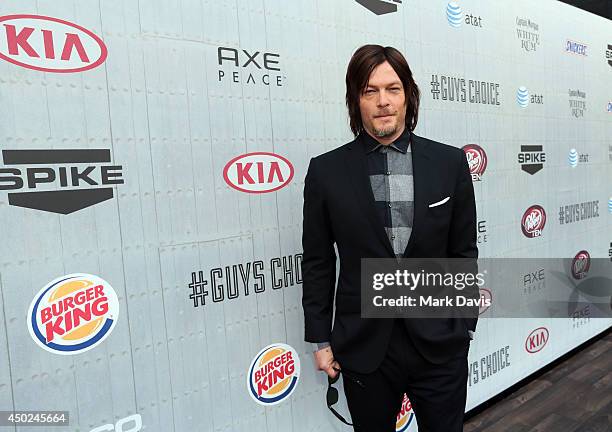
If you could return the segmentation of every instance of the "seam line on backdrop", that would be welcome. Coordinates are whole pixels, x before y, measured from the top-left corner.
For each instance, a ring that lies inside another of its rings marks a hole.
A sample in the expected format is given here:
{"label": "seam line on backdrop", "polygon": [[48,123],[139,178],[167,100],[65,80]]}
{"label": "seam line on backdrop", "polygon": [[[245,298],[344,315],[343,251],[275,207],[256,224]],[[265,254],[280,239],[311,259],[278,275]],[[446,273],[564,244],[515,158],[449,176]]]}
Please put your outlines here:
{"label": "seam line on backdrop", "polygon": [[[126,313],[128,337],[131,348],[133,346],[132,342],[133,340],[131,331],[129,307],[129,299],[125,264],[123,232],[122,231],[120,204],[119,203],[120,199],[119,192],[115,189],[116,198],[115,203],[115,207],[117,212],[118,224],[118,231],[120,242],[122,262],[121,264]],[[104,64],[104,71],[106,82],[107,103],[110,138],[110,149],[114,162],[116,159],[114,149],[114,140],[113,123],[111,111],[111,106],[108,69],[106,61]],[[131,366],[133,391],[134,397],[133,396],[135,410],[138,411],[137,392],[135,373],[134,354],[130,349],[130,360]],[[98,8],[101,34],[104,35],[104,28],[102,16],[101,4],[99,1]],[[98,267],[101,271],[101,264],[98,258]],[[131,89],[131,78],[130,80],[130,91]],[[128,54],[128,64],[129,62],[129,52]],[[108,351],[108,343],[106,347]],[[111,401],[113,399],[111,393]],[[95,217],[94,222],[95,225]]]}

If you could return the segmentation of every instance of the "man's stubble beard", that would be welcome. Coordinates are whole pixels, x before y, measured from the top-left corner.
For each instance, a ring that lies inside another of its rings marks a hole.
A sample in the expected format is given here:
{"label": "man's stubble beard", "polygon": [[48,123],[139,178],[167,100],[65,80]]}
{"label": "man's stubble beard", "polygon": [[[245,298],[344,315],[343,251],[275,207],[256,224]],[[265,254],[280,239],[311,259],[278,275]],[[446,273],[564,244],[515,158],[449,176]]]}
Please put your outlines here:
{"label": "man's stubble beard", "polygon": [[395,134],[397,130],[397,123],[396,125],[381,129],[373,128],[373,131],[376,137],[383,138]]}

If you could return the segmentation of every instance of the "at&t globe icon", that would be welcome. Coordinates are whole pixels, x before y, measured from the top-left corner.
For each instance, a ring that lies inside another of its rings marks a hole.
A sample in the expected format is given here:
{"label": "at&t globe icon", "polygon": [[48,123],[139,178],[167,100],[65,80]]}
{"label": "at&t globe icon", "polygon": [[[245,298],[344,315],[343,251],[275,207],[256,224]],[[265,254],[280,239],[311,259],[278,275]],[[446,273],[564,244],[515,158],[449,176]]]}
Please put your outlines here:
{"label": "at&t globe icon", "polygon": [[529,92],[527,88],[523,86],[520,86],[517,92],[517,102],[520,107],[525,108],[529,105]]}
{"label": "at&t globe icon", "polygon": [[569,165],[573,168],[577,166],[579,157],[578,158],[578,153],[575,148],[572,148],[569,153],[568,157],[568,161]]}
{"label": "at&t globe icon", "polygon": [[464,19],[463,12],[460,6],[455,2],[449,2],[447,6],[447,17],[448,21],[451,26],[456,28],[460,27]]}

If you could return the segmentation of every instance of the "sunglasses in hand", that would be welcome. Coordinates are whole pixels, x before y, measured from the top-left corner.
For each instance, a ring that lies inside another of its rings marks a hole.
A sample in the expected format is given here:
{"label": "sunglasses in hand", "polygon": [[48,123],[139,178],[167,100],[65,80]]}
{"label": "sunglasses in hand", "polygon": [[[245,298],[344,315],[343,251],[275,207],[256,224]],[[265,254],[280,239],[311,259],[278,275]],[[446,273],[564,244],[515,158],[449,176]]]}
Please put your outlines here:
{"label": "sunglasses in hand", "polygon": [[349,379],[361,387],[366,388],[362,381],[358,378],[352,375],[341,369],[333,368],[337,373],[335,377],[333,378],[328,375],[328,386],[327,390],[326,397],[327,406],[334,415],[343,423],[349,426],[354,426],[354,424],[348,422],[333,406],[337,403],[339,399],[339,395],[338,390],[334,387],[331,386],[339,380],[340,374]]}

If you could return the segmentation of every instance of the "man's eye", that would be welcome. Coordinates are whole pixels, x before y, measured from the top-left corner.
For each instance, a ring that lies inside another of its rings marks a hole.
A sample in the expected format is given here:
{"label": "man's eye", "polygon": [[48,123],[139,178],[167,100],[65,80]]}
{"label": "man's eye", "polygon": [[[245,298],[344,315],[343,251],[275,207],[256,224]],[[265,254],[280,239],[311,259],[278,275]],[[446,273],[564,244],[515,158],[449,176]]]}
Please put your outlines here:
{"label": "man's eye", "polygon": [[366,94],[370,94],[375,92],[374,90],[370,89],[369,89],[365,91]]}

